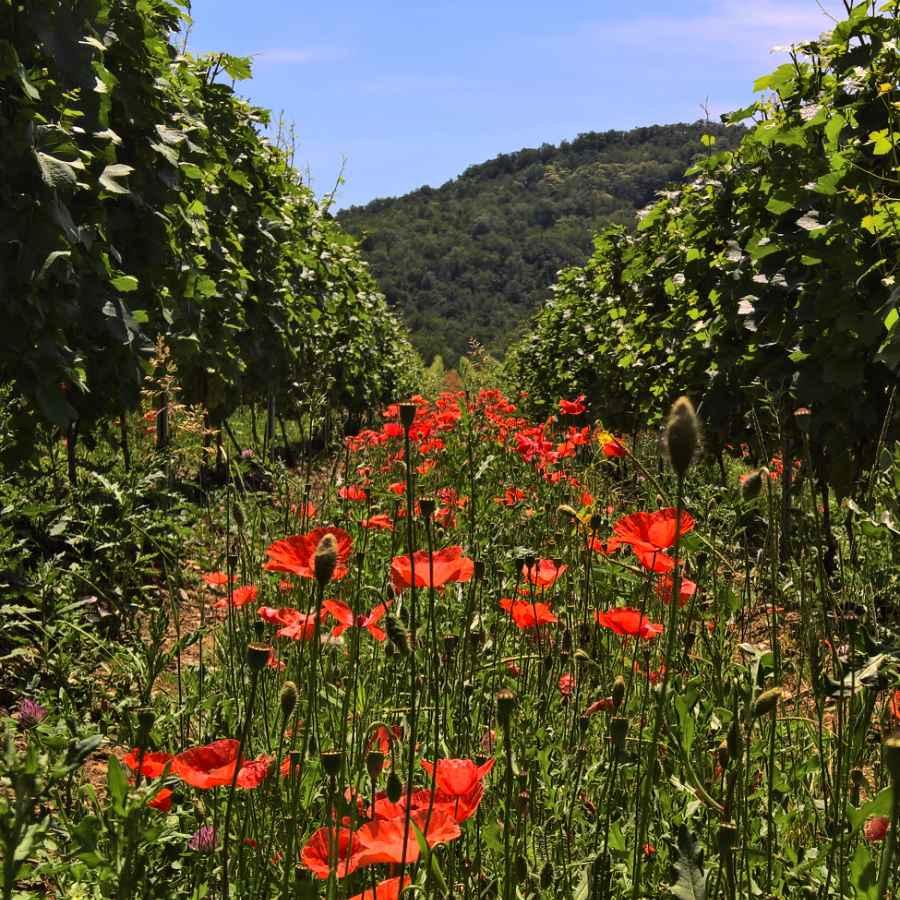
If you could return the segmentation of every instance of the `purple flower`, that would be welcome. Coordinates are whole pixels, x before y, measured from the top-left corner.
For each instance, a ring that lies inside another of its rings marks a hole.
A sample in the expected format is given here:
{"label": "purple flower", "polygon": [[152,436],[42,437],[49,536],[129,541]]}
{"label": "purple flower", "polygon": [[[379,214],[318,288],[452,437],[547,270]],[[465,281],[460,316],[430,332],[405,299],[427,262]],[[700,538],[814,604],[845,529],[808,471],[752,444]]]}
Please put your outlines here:
{"label": "purple flower", "polygon": [[217,836],[214,827],[209,825],[203,825],[192,836],[188,842],[188,846],[191,850],[203,853],[211,853],[215,850],[217,843]]}
{"label": "purple flower", "polygon": [[241,451],[241,458],[246,459],[250,459],[254,457],[254,452],[252,448],[247,448]]}
{"label": "purple flower", "polygon": [[47,710],[35,701],[29,698],[25,698],[20,702],[17,717],[20,726],[27,729],[34,727],[46,718],[47,714]]}

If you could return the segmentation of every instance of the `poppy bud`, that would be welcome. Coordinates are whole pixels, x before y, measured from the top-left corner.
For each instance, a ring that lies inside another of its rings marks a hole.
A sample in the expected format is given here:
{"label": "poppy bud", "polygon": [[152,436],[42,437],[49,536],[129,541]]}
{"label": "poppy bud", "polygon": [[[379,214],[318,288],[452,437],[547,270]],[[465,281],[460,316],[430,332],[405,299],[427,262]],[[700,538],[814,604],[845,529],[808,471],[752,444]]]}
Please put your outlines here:
{"label": "poppy bud", "polygon": [[517,699],[514,693],[506,688],[496,693],[495,697],[497,706],[497,718],[499,723],[505,730],[509,728],[512,716],[517,704]]}
{"label": "poppy bud", "polygon": [[296,684],[292,681],[286,681],[283,685],[280,692],[280,704],[283,717],[285,720],[289,718],[296,707],[298,696],[298,692]]}
{"label": "poppy bud", "polygon": [[332,578],[337,564],[338,554],[337,542],[335,536],[329,532],[322,536],[315,551],[314,558],[314,569],[316,578],[320,586],[324,587]]}
{"label": "poppy bud", "polygon": [[391,646],[400,654],[406,655],[410,652],[409,633],[397,617],[390,613],[384,617],[385,629]]}
{"label": "poppy bud", "polygon": [[885,764],[890,772],[895,792],[900,789],[900,731],[896,731],[884,740],[883,747]]}
{"label": "poppy bud", "polygon": [[403,791],[402,784],[399,777],[395,771],[392,771],[388,777],[386,785],[386,796],[391,803],[397,803],[401,798]]}
{"label": "poppy bud", "polygon": [[484,577],[485,571],[485,564],[483,560],[474,560],[474,577],[476,580],[480,580]]}
{"label": "poppy bud", "polygon": [[811,418],[811,410],[807,407],[801,407],[794,411],[794,419],[800,431],[805,434],[809,433]]}
{"label": "poppy bud", "polygon": [[423,519],[430,520],[434,514],[436,507],[436,500],[432,497],[424,497],[419,500],[419,506]]}
{"label": "poppy bud", "polygon": [[686,397],[682,396],[673,404],[666,427],[666,444],[673,469],[679,477],[684,477],[693,460],[699,440],[699,423],[692,402]]}
{"label": "poppy bud", "polygon": [[610,734],[612,743],[617,752],[620,753],[625,749],[629,724],[626,718],[617,716],[611,719],[610,724]]}
{"label": "poppy bud", "polygon": [[753,705],[752,712],[753,719],[760,718],[768,714],[776,711],[778,702],[784,693],[780,687],[775,687],[761,693],[756,699]]}
{"label": "poppy bud", "polygon": [[588,730],[590,723],[590,716],[583,714],[579,716],[578,722],[581,733],[584,734]]}
{"label": "poppy bud", "polygon": [[573,646],[573,637],[570,629],[566,628],[562,634],[560,642],[560,654],[564,656],[571,654]]}
{"label": "poppy bud", "polygon": [[343,755],[340,751],[334,750],[323,752],[320,757],[324,771],[332,779],[337,778],[341,770],[343,759]]}
{"label": "poppy bud", "polygon": [[263,669],[266,665],[270,656],[271,649],[268,645],[257,643],[252,643],[248,645],[246,655],[246,662],[250,669],[257,672]]}
{"label": "poppy bud", "polygon": [[408,432],[414,421],[416,413],[416,405],[412,403],[399,403],[399,415],[402,426]]}
{"label": "poppy bud", "polygon": [[762,487],[764,474],[767,474],[767,470],[764,468],[754,471],[747,475],[741,482],[741,493],[742,499],[746,502],[750,502],[760,495]]}
{"label": "poppy bud", "polygon": [[620,675],[615,679],[612,691],[612,696],[613,710],[617,712],[624,699],[626,688],[624,678]]}
{"label": "poppy bud", "polygon": [[308,749],[310,756],[314,756],[318,751],[318,745],[316,737],[314,733],[310,732],[308,739]]}
{"label": "poppy bud", "polygon": [[383,752],[376,750],[368,752],[366,758],[366,769],[371,779],[377,779],[383,770],[385,760],[385,756]]}

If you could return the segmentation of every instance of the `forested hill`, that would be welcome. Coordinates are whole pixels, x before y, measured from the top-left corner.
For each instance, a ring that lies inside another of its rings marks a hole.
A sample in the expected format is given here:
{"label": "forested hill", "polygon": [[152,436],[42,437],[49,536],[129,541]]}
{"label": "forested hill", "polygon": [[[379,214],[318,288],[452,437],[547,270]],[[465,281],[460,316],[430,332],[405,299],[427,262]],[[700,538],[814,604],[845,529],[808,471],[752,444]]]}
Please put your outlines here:
{"label": "forested hill", "polygon": [[582,134],[572,141],[502,155],[469,169],[439,188],[424,187],[399,198],[381,199],[337,213],[342,225],[362,238],[362,249],[390,302],[404,313],[418,348],[428,360],[439,352],[450,365],[466,350],[471,336],[495,352],[503,351],[527,316],[542,304],[559,268],[583,264],[592,251],[592,236],[601,226],[612,223],[633,224],[636,211],[649,203],[666,184],[678,180],[697,155],[707,152],[700,138],[705,133],[716,134],[719,147],[736,145],[740,130],[701,122]]}

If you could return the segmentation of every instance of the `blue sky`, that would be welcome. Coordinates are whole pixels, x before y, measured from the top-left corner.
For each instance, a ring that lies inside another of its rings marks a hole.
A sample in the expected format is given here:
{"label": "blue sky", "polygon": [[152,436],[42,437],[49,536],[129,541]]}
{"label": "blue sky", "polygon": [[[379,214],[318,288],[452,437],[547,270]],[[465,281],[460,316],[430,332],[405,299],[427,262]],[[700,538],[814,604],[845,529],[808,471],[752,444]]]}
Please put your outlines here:
{"label": "blue sky", "polygon": [[581,132],[697,119],[706,100],[713,115],[745,105],[752,97],[752,81],[785,59],[770,48],[819,35],[830,23],[822,8],[835,11],[839,0],[834,0],[738,0],[644,0],[640,3],[603,0],[458,0],[451,2],[346,0],[333,4],[274,0],[193,0],[190,47],[197,52],[219,50],[255,56],[254,79],[239,86],[244,95],[295,123],[298,141],[297,166],[308,170],[316,193],[331,191],[343,163],[345,182],[338,194],[339,207],[403,193],[425,184],[439,185],[469,166],[501,153],[573,137]]}

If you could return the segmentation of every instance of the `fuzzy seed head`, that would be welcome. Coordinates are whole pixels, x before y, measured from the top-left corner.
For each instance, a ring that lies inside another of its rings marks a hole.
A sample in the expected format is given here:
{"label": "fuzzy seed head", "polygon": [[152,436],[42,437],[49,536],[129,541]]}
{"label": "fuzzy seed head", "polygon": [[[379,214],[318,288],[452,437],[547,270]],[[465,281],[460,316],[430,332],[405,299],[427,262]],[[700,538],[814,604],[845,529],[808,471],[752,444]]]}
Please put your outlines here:
{"label": "fuzzy seed head", "polygon": [[338,556],[337,540],[333,534],[329,532],[322,536],[319,542],[314,555],[314,569],[317,581],[323,587],[331,580],[337,564]]}
{"label": "fuzzy seed head", "polygon": [[280,704],[283,717],[286,721],[290,717],[296,707],[298,696],[298,690],[296,684],[292,681],[286,681],[281,688],[280,697]]}
{"label": "fuzzy seed head", "polygon": [[699,443],[700,426],[693,404],[687,397],[681,396],[673,405],[666,426],[666,444],[673,469],[679,477],[683,477],[691,465]]}

